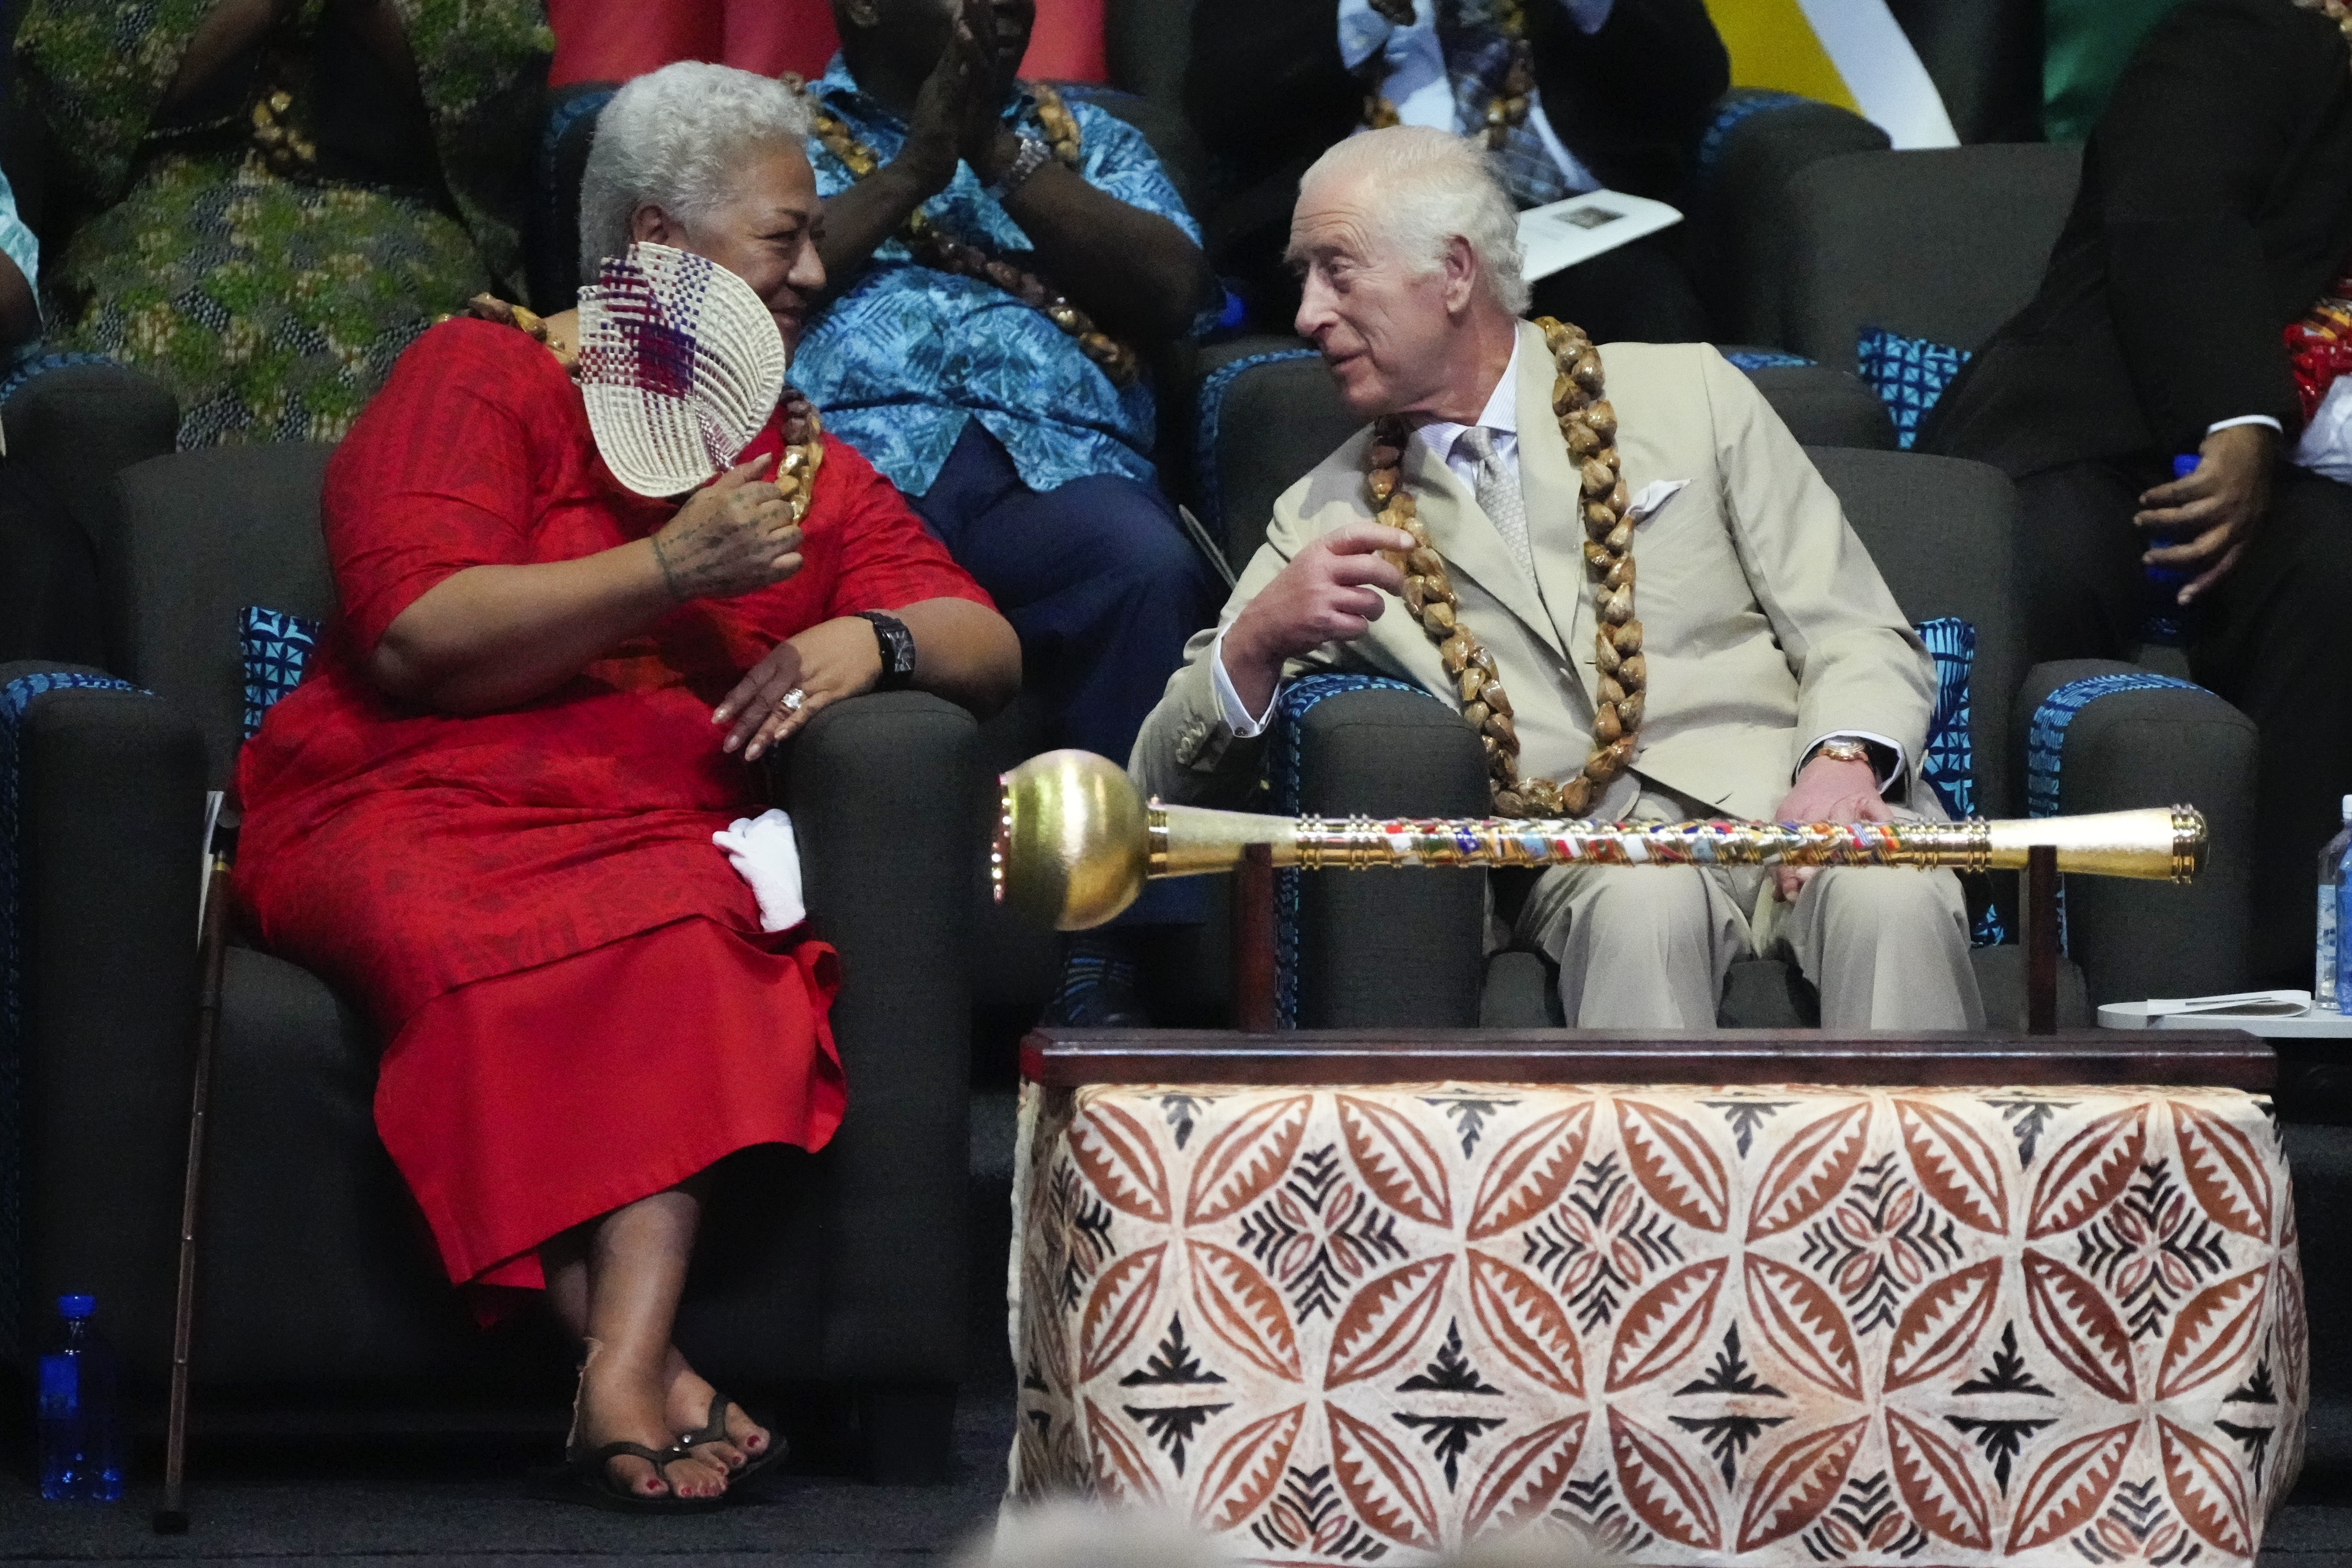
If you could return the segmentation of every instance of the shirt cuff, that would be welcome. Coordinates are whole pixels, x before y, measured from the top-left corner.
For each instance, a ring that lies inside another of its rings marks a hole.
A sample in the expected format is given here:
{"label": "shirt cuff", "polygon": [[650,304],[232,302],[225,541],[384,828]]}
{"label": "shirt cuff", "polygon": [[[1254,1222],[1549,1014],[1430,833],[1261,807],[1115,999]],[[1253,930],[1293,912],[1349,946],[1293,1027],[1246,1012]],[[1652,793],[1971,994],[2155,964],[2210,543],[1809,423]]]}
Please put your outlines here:
{"label": "shirt cuff", "polygon": [[1877,776],[1877,786],[1882,794],[1905,774],[1906,767],[1906,752],[1901,744],[1885,736],[1866,731],[1833,731],[1816,738],[1801,754],[1800,770],[1823,744],[1835,740],[1847,740],[1866,742],[1884,748],[1893,758],[1892,767]]}
{"label": "shirt cuff", "polygon": [[1262,714],[1252,716],[1242,700],[1227,671],[1223,658],[1224,629],[1221,628],[1209,651],[1213,688],[1221,720],[1237,739],[1249,739],[1260,735],[1270,720],[1281,689],[1279,680]]}
{"label": "shirt cuff", "polygon": [[1559,0],[1578,29],[1588,36],[1597,33],[1609,20],[1615,0]]}
{"label": "shirt cuff", "polygon": [[2284,436],[2284,427],[2277,418],[2265,415],[2255,414],[2232,417],[2216,422],[2209,426],[2206,433],[2210,435],[2235,426],[2256,424],[2266,426]]}

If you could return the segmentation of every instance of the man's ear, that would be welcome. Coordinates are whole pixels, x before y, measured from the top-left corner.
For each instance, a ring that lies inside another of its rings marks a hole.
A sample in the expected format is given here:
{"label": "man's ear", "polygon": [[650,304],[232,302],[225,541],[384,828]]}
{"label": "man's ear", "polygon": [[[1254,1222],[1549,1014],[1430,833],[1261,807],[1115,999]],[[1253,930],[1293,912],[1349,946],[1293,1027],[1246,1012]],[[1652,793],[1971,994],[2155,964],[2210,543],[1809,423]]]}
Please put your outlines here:
{"label": "man's ear", "polygon": [[646,204],[635,208],[630,222],[631,241],[646,241],[678,248],[684,248],[685,228],[658,205]]}
{"label": "man's ear", "polygon": [[1467,309],[1479,286],[1479,260],[1467,240],[1459,235],[1449,237],[1443,265],[1444,279],[1444,304],[1450,314]]}

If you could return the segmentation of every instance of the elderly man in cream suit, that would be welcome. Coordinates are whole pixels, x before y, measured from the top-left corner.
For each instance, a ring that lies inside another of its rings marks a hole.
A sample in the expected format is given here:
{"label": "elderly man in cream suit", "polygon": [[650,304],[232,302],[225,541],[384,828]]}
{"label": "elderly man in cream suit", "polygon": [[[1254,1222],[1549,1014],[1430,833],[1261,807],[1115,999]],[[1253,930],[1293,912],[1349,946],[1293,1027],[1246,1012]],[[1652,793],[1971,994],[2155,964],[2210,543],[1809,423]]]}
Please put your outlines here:
{"label": "elderly man in cream suit", "polygon": [[[1916,772],[1935,690],[1932,665],[1821,477],[1748,381],[1706,346],[1614,343],[1600,350],[1631,514],[1648,692],[1632,763],[1592,802],[1596,819],[1876,820],[1940,812]],[[1351,413],[1411,425],[1402,474],[1458,595],[1457,615],[1494,656],[1516,720],[1521,775],[1572,780],[1591,752],[1596,710],[1596,591],[1582,552],[1579,476],[1551,408],[1556,364],[1541,331],[1516,320],[1526,302],[1512,209],[1470,144],[1435,131],[1395,127],[1339,143],[1303,179],[1290,249],[1306,288],[1297,327],[1318,347]],[[1556,957],[1566,1017],[1586,1027],[1713,1028],[1723,975],[1734,960],[1759,952],[1791,955],[1821,990],[1823,1025],[1837,1029],[1980,1028],[1961,890],[1951,873],[1895,868],[1797,869],[1578,867],[1548,869],[1526,901],[1515,937]],[[1368,428],[1278,500],[1268,534],[1213,627],[1198,635],[1140,735],[1129,766],[1144,789],[1177,802],[1236,804],[1258,774],[1259,736],[1282,681],[1321,668],[1375,671],[1458,701],[1436,646],[1402,603],[1403,572],[1381,552],[1412,548],[1411,537],[1376,521],[1366,486]]]}

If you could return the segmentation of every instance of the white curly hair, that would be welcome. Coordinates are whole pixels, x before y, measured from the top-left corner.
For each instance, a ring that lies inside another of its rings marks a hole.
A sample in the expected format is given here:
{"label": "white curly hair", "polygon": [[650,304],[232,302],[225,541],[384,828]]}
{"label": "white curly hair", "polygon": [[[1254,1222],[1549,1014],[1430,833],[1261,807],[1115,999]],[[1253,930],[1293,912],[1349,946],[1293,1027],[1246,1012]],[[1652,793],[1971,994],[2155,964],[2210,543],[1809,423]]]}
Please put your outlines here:
{"label": "white curly hair", "polygon": [[1523,275],[1516,208],[1493,173],[1486,153],[1470,140],[1429,127],[1396,126],[1356,134],[1331,146],[1307,171],[1299,182],[1302,196],[1317,184],[1335,178],[1369,177],[1379,194],[1377,209],[1386,239],[1432,270],[1442,264],[1451,239],[1460,237],[1469,245],[1492,298],[1514,317],[1527,310],[1531,293]]}
{"label": "white curly hair", "polygon": [[600,112],[583,179],[580,212],[581,254],[583,276],[593,278],[602,260],[625,253],[635,212],[651,204],[686,223],[699,222],[730,198],[742,155],[751,148],[781,142],[801,148],[811,129],[811,112],[804,94],[773,79],[711,63],[681,61],[634,79],[623,86]]}

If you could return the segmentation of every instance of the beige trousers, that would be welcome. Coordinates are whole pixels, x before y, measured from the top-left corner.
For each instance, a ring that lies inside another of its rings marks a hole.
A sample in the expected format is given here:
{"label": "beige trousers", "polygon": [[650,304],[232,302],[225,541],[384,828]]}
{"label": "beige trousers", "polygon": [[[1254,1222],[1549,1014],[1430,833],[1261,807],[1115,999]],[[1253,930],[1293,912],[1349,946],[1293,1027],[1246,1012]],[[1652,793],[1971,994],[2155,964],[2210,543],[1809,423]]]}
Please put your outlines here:
{"label": "beige trousers", "polygon": [[[1983,1028],[1983,1009],[1971,968],[1965,898],[1954,873],[1893,868],[1836,868],[1818,872],[1791,904],[1778,903],[1763,868],[1563,866],[1547,870],[1532,889],[1517,922],[1515,945],[1536,947],[1557,960],[1564,1016],[1576,1028],[1714,1029],[1723,980],[1733,962],[1756,955],[1793,960],[1820,993],[1822,1026],[1834,1031]],[[1644,795],[1643,816],[1673,803]]]}

